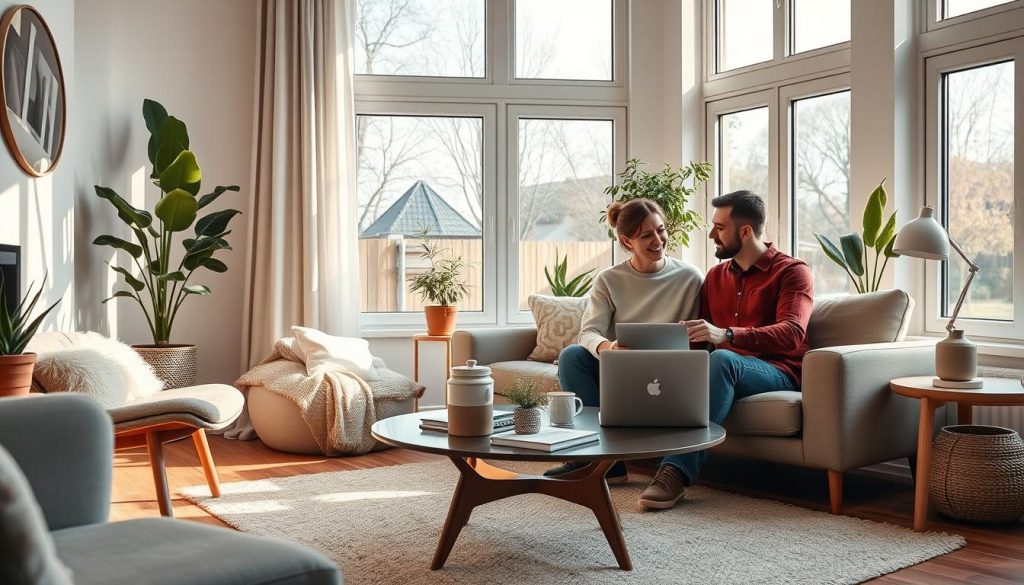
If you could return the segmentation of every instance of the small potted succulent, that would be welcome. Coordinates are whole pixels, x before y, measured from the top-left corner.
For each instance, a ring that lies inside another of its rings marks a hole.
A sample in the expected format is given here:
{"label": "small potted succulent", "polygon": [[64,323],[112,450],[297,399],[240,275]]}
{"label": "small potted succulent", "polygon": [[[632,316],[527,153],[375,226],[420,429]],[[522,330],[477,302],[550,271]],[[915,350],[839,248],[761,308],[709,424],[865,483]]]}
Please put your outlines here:
{"label": "small potted succulent", "polygon": [[0,397],[27,395],[30,391],[33,372],[37,357],[35,353],[25,353],[25,349],[43,320],[58,304],[60,299],[39,314],[35,319],[30,321],[31,316],[44,288],[42,284],[33,297],[31,288],[16,307],[8,307],[3,293],[4,283],[0,276]]}
{"label": "small potted succulent", "polygon": [[441,248],[429,238],[429,228],[425,228],[416,235],[422,240],[423,252],[420,257],[429,262],[429,267],[422,273],[410,278],[410,291],[419,294],[426,305],[424,309],[428,335],[441,336],[450,336],[455,328],[458,309],[455,305],[469,294],[462,272],[468,264],[461,256],[441,257],[443,253],[451,251]]}
{"label": "small potted succulent", "polygon": [[505,398],[511,403],[518,406],[513,412],[514,429],[516,434],[531,434],[539,432],[541,425],[541,407],[547,404],[547,396],[540,381],[535,378],[528,378],[520,377],[514,379],[512,383],[504,392]]}

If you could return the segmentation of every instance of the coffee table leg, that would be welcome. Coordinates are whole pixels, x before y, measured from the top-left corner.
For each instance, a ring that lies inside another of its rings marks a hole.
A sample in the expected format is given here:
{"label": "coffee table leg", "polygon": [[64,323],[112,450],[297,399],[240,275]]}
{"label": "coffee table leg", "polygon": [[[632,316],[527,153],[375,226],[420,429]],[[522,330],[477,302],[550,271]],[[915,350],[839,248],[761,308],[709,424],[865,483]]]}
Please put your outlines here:
{"label": "coffee table leg", "polygon": [[443,567],[462,529],[476,506],[513,496],[530,493],[540,493],[585,506],[593,511],[607,539],[620,568],[624,570],[632,570],[632,565],[621,527],[605,479],[605,474],[614,462],[604,461],[589,465],[582,477],[575,475],[569,479],[524,475],[492,466],[479,458],[472,463],[461,457],[449,457],[461,472],[431,566],[432,571]]}
{"label": "coffee table leg", "polygon": [[915,500],[913,528],[917,531],[923,531],[927,524],[930,484],[930,471],[932,455],[932,441],[935,411],[940,404],[926,397],[920,399],[919,424],[917,455],[917,467],[915,477]]}

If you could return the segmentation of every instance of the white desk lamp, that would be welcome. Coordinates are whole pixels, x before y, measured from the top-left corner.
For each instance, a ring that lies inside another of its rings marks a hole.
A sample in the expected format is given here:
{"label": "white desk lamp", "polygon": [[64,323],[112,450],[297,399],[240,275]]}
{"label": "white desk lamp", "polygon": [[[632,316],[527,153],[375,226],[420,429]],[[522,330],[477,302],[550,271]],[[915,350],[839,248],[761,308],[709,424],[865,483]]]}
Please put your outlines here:
{"label": "white desk lamp", "polygon": [[946,326],[948,337],[936,345],[936,375],[932,385],[937,387],[956,388],[982,388],[982,381],[977,376],[977,348],[964,334],[963,329],[955,329],[954,324],[964,301],[971,283],[979,269],[978,265],[972,261],[934,218],[934,210],[928,206],[923,206],[918,217],[902,228],[896,237],[893,247],[895,253],[905,256],[944,261],[949,259],[950,245],[968,265],[969,275],[961,291],[950,320]]}

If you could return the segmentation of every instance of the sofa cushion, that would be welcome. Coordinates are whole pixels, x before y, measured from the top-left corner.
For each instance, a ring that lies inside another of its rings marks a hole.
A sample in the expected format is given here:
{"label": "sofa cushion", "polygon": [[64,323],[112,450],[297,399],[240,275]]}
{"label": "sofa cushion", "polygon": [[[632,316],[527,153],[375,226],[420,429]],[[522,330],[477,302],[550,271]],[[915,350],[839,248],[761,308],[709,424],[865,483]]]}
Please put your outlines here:
{"label": "sofa cushion", "polygon": [[4,553],[0,560],[0,582],[9,585],[33,585],[41,583],[59,585],[72,585],[66,570],[57,557],[55,546],[47,527],[42,510],[33,496],[30,485],[11,455],[0,445],[0,549]]}
{"label": "sofa cushion", "polygon": [[723,424],[728,433],[739,435],[786,436],[799,435],[802,429],[802,393],[793,391],[772,391],[736,400],[730,413]]}
{"label": "sofa cushion", "polygon": [[819,300],[815,300],[807,331],[809,344],[812,349],[817,348],[872,343],[902,341],[906,335],[914,305],[913,299],[903,290],[888,290],[869,293],[851,295]]}
{"label": "sofa cushion", "polygon": [[515,378],[521,377],[536,378],[541,381],[545,391],[554,391],[558,389],[558,367],[551,363],[521,360],[517,361],[496,362],[488,365],[492,371],[492,376],[496,393],[503,394],[504,389],[510,386]]}
{"label": "sofa cushion", "polygon": [[574,342],[580,330],[583,314],[589,302],[588,297],[555,297],[535,294],[528,297],[528,303],[533,314],[537,329],[536,346],[529,356],[529,360],[555,363],[562,349]]}

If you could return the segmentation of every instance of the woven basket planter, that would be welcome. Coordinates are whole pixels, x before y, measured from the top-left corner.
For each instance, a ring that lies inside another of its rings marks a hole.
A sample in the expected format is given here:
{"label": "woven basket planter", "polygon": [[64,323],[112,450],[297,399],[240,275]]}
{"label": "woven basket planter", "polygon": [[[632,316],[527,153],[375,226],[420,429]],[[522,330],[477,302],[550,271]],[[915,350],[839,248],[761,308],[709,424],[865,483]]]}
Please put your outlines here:
{"label": "woven basket planter", "polygon": [[934,443],[930,494],[931,500],[939,511],[954,518],[983,522],[1006,522],[1018,520],[1024,512],[1024,442],[1015,431],[1001,427],[989,426],[957,425],[944,427],[936,438]]}
{"label": "woven basket planter", "polygon": [[132,347],[153,369],[157,377],[164,382],[164,390],[195,385],[197,361],[197,346],[185,344],[174,344],[166,346],[146,345],[133,345]]}
{"label": "woven basket planter", "polygon": [[541,427],[541,408],[526,408],[518,407],[513,412],[514,433],[519,434],[533,434],[539,432]]}

